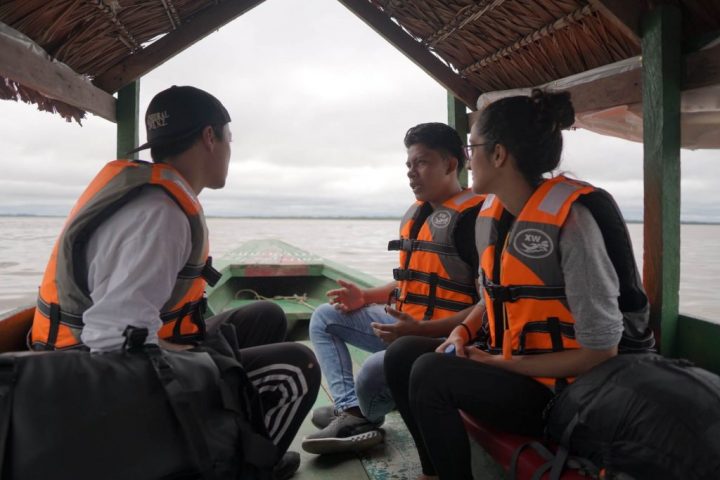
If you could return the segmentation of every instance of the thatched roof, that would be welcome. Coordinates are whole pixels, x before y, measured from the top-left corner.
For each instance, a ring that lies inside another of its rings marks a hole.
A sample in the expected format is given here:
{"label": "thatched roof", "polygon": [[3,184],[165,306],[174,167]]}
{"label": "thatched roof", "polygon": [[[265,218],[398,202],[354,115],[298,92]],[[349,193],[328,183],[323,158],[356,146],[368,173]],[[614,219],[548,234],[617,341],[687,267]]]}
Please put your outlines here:
{"label": "thatched roof", "polygon": [[[539,85],[638,55],[640,51],[640,18],[657,0],[339,0],[444,85],[474,110],[477,97],[484,92]],[[36,60],[48,64],[51,59],[66,65],[81,79],[90,79],[96,90],[89,89],[75,79],[70,80],[78,91],[85,91],[90,99],[82,101],[61,91],[50,91],[46,80],[22,71],[22,58],[10,60],[1,56],[5,45],[0,45],[0,98],[20,99],[38,104],[42,109],[55,110],[66,118],[79,119],[85,109],[112,119],[114,114],[106,104],[113,101],[106,94],[115,92],[239,15],[259,4],[261,0],[7,0],[0,3],[0,21],[28,38],[47,53],[48,59]],[[673,0],[682,11],[685,51],[691,51],[720,31],[720,0]]]}

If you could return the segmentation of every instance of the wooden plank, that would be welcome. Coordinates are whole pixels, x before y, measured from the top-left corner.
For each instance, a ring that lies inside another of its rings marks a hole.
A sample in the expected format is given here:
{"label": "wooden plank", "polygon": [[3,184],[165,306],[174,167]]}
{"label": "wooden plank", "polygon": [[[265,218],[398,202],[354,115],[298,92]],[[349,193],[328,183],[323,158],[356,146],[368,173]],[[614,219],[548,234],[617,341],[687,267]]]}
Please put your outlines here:
{"label": "wooden plank", "polygon": [[640,29],[642,16],[646,8],[645,2],[622,0],[589,0],[589,3],[612,24],[621,31],[633,44],[637,48],[641,46],[641,38]]}
{"label": "wooden plank", "polygon": [[66,65],[53,61],[48,55],[29,49],[26,42],[8,35],[0,35],[0,75],[36,91],[49,98],[61,101],[75,107],[89,112],[111,121],[116,122],[116,102],[115,98],[86,80]]}
{"label": "wooden plank", "polygon": [[720,84],[720,43],[709,48],[688,54],[684,63],[685,67],[683,74],[683,89],[692,89],[712,85]]}
{"label": "wooden plank", "polygon": [[[419,457],[413,440],[398,411],[393,411],[386,415],[382,429],[385,433],[385,438],[383,444],[369,450],[360,453],[360,458],[363,466],[370,480],[384,480],[392,478],[404,478],[411,479],[418,478],[422,473]],[[347,345],[353,362],[353,368],[356,375],[364,361],[372,354],[351,345]]]}
{"label": "wooden plank", "polygon": [[[642,102],[642,68],[620,73],[616,75],[595,80],[579,86],[568,88],[577,114],[596,111],[623,105],[638,103]],[[689,90],[719,84],[720,80],[720,43],[707,49],[693,52],[685,55],[683,63],[685,67],[682,71],[682,90]],[[476,111],[468,113],[468,121],[471,126],[479,118],[480,112]]]}
{"label": "wooden plank", "polygon": [[681,35],[681,15],[678,8],[668,5],[663,5],[649,12],[643,19],[643,77],[644,193],[644,258],[643,273],[644,283],[651,305],[651,325],[656,334],[662,354],[670,356],[674,354],[679,305],[680,247],[680,131]]}
{"label": "wooden plank", "polygon": [[[464,103],[456,98],[453,93],[448,91],[447,96],[448,120],[448,124],[457,131],[464,144],[467,144],[468,137],[470,128],[466,111],[466,107]],[[468,185],[468,178],[467,161],[464,167],[460,174],[460,182],[462,186],[467,187]]]}
{"label": "wooden plank", "polygon": [[140,80],[139,79],[122,88],[118,93],[116,118],[117,116],[117,149],[116,158],[120,159],[125,158],[138,159],[138,152],[133,153],[128,156],[126,153],[139,145],[139,120],[140,116],[139,105]]}
{"label": "wooden plank", "polygon": [[413,440],[398,411],[394,411],[387,414],[383,428],[385,435],[385,441],[382,445],[364,452],[361,458],[362,463],[370,479],[376,480],[397,479],[415,479],[420,477],[422,470],[416,447]]}
{"label": "wooden plank", "polygon": [[260,4],[264,0],[229,0],[207,8],[185,20],[181,26],[150,45],[113,66],[95,78],[94,82],[96,86],[108,92],[114,92],[162,64],[209,34]]}
{"label": "wooden plank", "polygon": [[445,88],[450,91],[459,99],[472,110],[476,109],[476,102],[481,92],[471,84],[458,75],[429,51],[419,42],[414,39],[399,26],[367,0],[337,0],[356,15],[375,31],[438,82]]}
{"label": "wooden plank", "polygon": [[[316,479],[333,478],[382,480],[394,478],[418,478],[422,472],[414,442],[398,411],[388,413],[384,424],[385,442],[371,449],[357,454],[356,453],[317,456],[300,453],[305,467],[301,467],[302,479]],[[372,354],[348,344],[353,364],[355,374],[367,357]],[[315,407],[333,404],[324,375],[322,385]],[[299,447],[301,436],[316,430],[310,423],[309,429],[304,431],[305,424],[293,443]],[[312,348],[311,342],[301,342],[307,345]],[[357,469],[358,464],[362,466],[362,471]],[[309,423],[307,418],[305,423]]]}

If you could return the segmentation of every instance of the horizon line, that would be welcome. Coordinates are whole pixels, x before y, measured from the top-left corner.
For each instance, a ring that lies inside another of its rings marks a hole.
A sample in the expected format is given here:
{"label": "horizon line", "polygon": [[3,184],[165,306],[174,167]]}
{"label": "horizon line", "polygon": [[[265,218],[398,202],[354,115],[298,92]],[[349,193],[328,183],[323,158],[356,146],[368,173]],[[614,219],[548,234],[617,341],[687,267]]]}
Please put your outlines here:
{"label": "horizon line", "polygon": [[[344,216],[321,216],[303,215],[291,216],[283,215],[279,216],[267,215],[206,215],[206,219],[262,219],[293,220],[395,220],[399,220],[402,216],[372,216],[368,215]],[[20,218],[24,217],[28,218],[66,218],[66,215],[34,214],[24,213],[18,214],[4,213],[0,213],[0,218],[5,217]],[[699,225],[720,225],[720,221],[706,220],[681,220],[680,224]],[[638,219],[624,219],[625,223],[630,224],[642,224],[644,220]]]}

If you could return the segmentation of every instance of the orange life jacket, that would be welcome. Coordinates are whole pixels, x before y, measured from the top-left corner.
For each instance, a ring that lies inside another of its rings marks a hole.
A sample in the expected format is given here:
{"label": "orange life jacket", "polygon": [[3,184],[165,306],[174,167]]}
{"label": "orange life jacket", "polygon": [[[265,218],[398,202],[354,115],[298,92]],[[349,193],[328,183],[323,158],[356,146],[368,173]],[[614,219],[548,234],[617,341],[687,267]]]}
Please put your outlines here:
{"label": "orange life jacket", "polygon": [[[29,342],[34,350],[68,349],[82,345],[80,336],[83,328],[83,313],[93,304],[87,289],[87,270],[84,257],[84,244],[101,222],[109,217],[147,185],[155,185],[170,195],[186,214],[191,228],[192,247],[188,262],[178,275],[175,286],[170,297],[161,309],[162,328],[158,333],[159,337],[177,342],[198,339],[204,335],[204,291],[207,283],[215,284],[220,274],[212,268],[208,250],[208,234],[203,211],[192,189],[176,170],[168,165],[118,159],[107,164],[90,183],[73,208],[54,247],[41,284]],[[126,320],[119,314],[118,321]]]}
{"label": "orange life jacket", "polygon": [[[389,241],[388,250],[399,250],[400,268],[394,269],[393,275],[398,284],[396,295],[397,308],[417,319],[427,320],[444,318],[475,304],[478,300],[475,268],[464,261],[459,255],[455,242],[455,234],[458,221],[462,213],[481,204],[484,197],[475,195],[470,189],[466,189],[446,201],[428,216],[427,211],[432,209],[429,203],[417,202],[411,206],[402,219],[400,229],[400,240]],[[418,223],[419,219],[425,217],[424,222]]]}
{"label": "orange life jacket", "polygon": [[[489,332],[488,349],[494,353],[502,352],[506,359],[515,354],[522,355],[544,353],[581,348],[575,337],[575,321],[566,301],[564,277],[561,266],[559,247],[560,232],[574,202],[579,200],[591,211],[603,234],[606,248],[618,275],[621,293],[619,303],[625,325],[620,351],[646,351],[654,347],[654,339],[649,328],[649,307],[637,270],[627,229],[619,209],[609,194],[586,183],[559,176],[542,183],[533,194],[513,224],[512,217],[494,195],[489,195],[481,208],[476,227],[476,243],[480,257],[482,285],[487,315],[486,319]],[[554,388],[557,378],[536,378],[543,383]]]}

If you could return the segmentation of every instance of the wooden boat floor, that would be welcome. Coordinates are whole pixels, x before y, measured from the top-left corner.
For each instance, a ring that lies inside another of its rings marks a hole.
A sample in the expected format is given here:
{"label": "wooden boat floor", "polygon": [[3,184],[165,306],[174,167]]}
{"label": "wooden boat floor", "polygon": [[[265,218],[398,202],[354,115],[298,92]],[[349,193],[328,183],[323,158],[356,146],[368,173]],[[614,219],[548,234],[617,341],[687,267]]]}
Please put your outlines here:
{"label": "wooden boat floor", "polygon": [[[312,424],[308,415],[290,448],[301,453],[301,465],[293,480],[339,479],[348,480],[389,480],[416,479],[421,473],[420,463],[413,441],[398,412],[394,411],[387,416],[383,428],[385,432],[385,442],[371,450],[360,453],[350,453],[318,456],[304,452],[300,445],[304,436],[317,430]],[[333,404],[324,376],[323,382],[314,407]],[[351,354],[356,371],[368,354],[352,347]],[[302,343],[312,348],[311,342],[302,339]]]}

